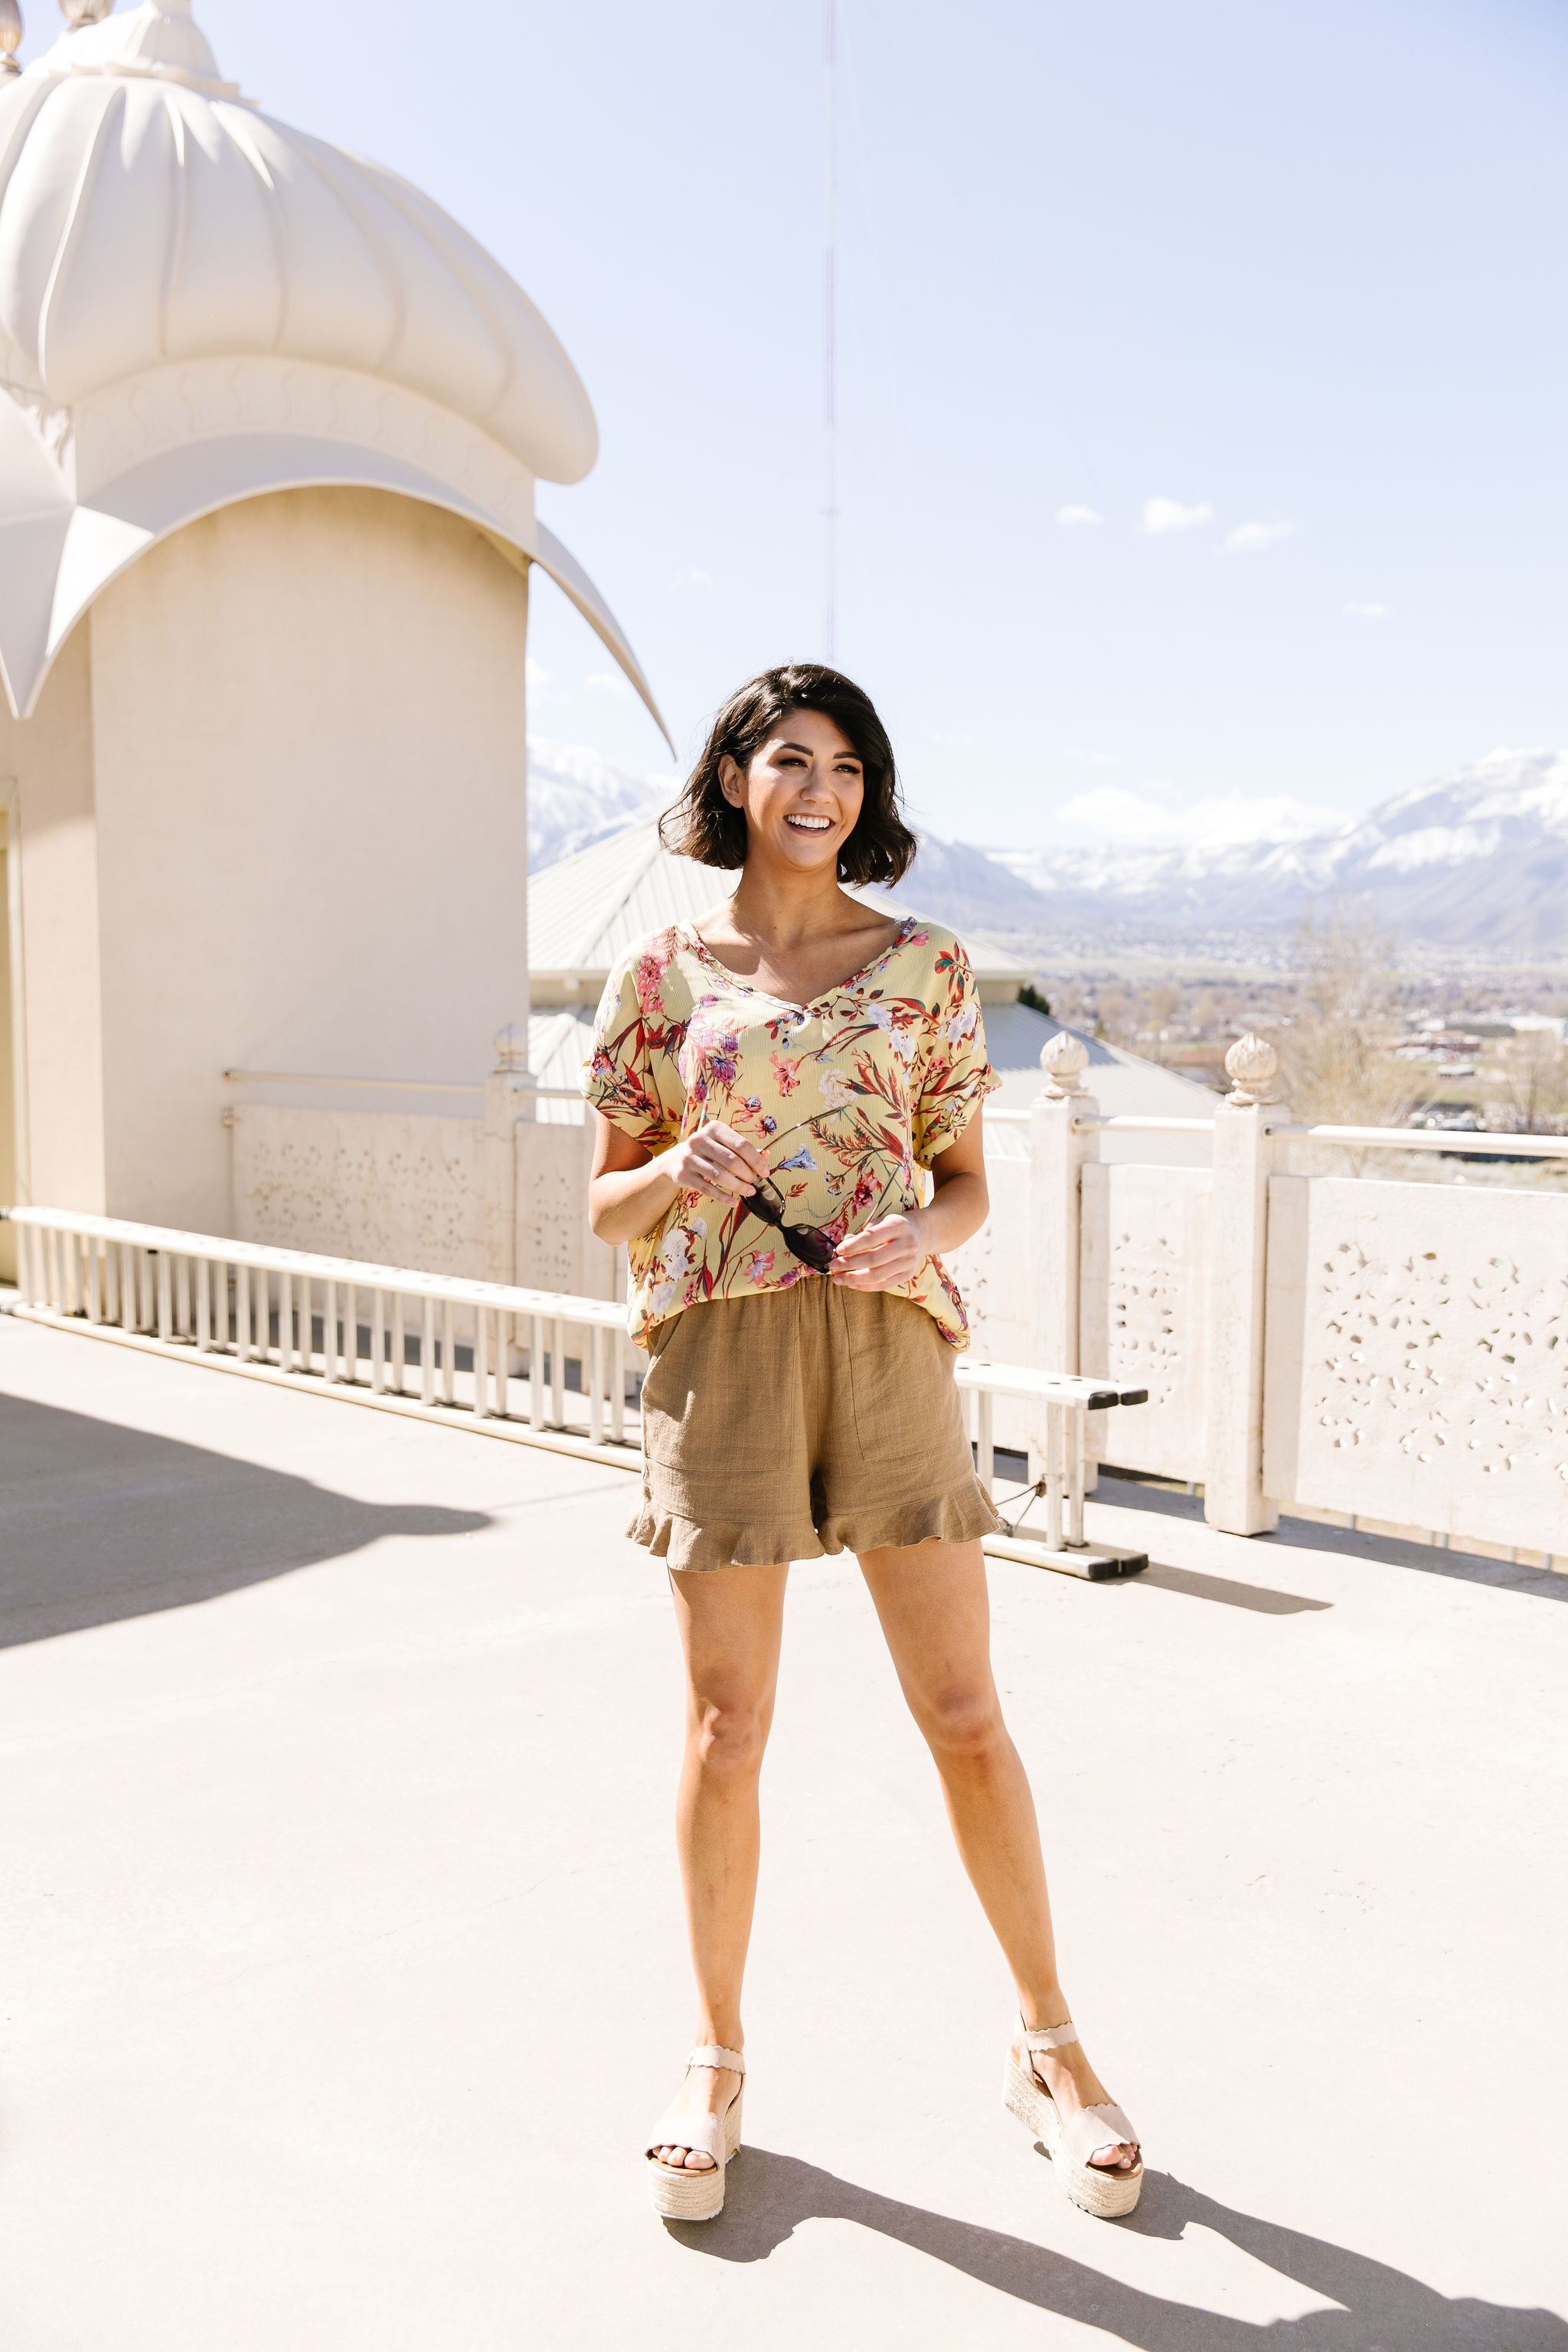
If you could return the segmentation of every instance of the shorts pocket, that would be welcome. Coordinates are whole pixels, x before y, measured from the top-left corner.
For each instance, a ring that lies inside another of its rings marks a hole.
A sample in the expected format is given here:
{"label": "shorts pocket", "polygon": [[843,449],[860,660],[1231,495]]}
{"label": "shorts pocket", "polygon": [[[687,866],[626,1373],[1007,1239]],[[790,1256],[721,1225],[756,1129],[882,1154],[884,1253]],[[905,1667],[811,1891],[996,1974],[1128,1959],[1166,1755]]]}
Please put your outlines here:
{"label": "shorts pocket", "polygon": [[671,1464],[679,1460],[681,1435],[692,1404],[689,1383],[679,1371],[683,1340],[689,1337],[689,1313],[684,1310],[656,1328],[640,1394],[640,1409],[644,1455],[650,1460]]}
{"label": "shorts pocket", "polygon": [[844,1315],[845,1339],[856,1429],[862,1455],[868,1464],[891,1465],[926,1457],[937,1475],[943,1475],[954,1436],[963,1442],[947,1344],[924,1307],[889,1293],[837,1294]]}

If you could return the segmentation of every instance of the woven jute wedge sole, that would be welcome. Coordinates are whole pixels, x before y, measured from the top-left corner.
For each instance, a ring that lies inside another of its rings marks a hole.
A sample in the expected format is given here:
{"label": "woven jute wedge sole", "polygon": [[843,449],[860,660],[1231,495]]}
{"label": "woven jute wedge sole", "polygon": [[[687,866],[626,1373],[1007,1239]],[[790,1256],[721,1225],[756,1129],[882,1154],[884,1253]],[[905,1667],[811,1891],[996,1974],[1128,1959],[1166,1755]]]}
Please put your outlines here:
{"label": "woven jute wedge sole", "polygon": [[1006,2059],[1003,2089],[1004,2105],[1044,2145],[1068,2197],[1084,2210],[1101,2218],[1120,2218],[1132,2211],[1139,2202],[1142,2182],[1142,2164],[1129,2173],[1079,2161],[1062,2146],[1060,2118],[1054,2101],[1030,2068],[1022,2065],[1010,2049]]}
{"label": "woven jute wedge sole", "polygon": [[741,2147],[742,2089],[735,2097],[725,2116],[724,2160],[710,2168],[692,2170],[668,2166],[653,2156],[647,2158],[650,2196],[655,2213],[665,2220],[690,2222],[718,2217],[724,2204],[727,2166]]}

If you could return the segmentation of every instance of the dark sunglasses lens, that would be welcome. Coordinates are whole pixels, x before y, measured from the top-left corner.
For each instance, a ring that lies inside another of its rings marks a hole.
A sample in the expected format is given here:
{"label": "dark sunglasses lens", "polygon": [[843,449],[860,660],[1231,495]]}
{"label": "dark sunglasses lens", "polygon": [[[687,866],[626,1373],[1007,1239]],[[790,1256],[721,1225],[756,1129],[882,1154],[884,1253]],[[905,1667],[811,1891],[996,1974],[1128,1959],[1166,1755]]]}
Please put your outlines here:
{"label": "dark sunglasses lens", "polygon": [[802,1262],[819,1271],[825,1271],[833,1259],[834,1244],[819,1230],[801,1227],[784,1227],[783,1235],[788,1247]]}

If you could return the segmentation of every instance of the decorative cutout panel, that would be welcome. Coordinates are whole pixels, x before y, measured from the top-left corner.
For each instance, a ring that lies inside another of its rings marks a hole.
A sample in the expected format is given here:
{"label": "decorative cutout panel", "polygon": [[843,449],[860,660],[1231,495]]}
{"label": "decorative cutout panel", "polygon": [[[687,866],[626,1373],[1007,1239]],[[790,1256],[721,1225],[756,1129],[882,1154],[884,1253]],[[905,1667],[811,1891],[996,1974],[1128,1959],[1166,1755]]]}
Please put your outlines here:
{"label": "decorative cutout panel", "polygon": [[485,1274],[482,1124],[457,1118],[247,1105],[235,1110],[233,1133],[236,1234],[243,1239],[444,1275],[482,1279]]}
{"label": "decorative cutout panel", "polygon": [[1568,1221],[1563,1202],[1542,1193],[1278,1176],[1270,1183],[1266,1356],[1264,1482],[1271,1499],[1363,1514],[1456,1537],[1568,1553]]}
{"label": "decorative cutout panel", "polygon": [[1149,1404],[1119,1410],[1096,1430],[1100,1456],[1121,1466],[1187,1480],[1204,1475],[1205,1312],[1212,1175],[1207,1170],[1089,1162],[1081,1171],[1081,1271],[1079,1370],[1122,1385],[1148,1388]]}

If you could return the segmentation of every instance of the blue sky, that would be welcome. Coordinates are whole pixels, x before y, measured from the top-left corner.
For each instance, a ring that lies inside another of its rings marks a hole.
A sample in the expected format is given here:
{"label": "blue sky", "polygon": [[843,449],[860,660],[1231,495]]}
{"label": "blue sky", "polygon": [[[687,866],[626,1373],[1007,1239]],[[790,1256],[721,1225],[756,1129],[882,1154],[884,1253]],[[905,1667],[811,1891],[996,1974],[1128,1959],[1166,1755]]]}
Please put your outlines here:
{"label": "blue sky", "polygon": [[[1496,747],[1568,742],[1564,563],[1568,551],[1568,303],[1563,302],[1568,14],[1555,0],[841,0],[841,661],[884,706],[917,813],[938,830],[994,844],[1248,825],[1272,803],[1347,813]],[[592,571],[640,650],[685,756],[722,694],[759,666],[821,651],[821,15],[819,0],[503,0],[439,9],[391,0],[195,0],[223,66],[270,110],[393,164],[433,193],[509,265],[573,352],[599,414],[603,457],[586,484],[541,490],[541,511]],[[652,771],[668,756],[578,621],[543,583],[536,599],[536,730]],[[30,54],[58,20],[44,0],[27,0]]]}

